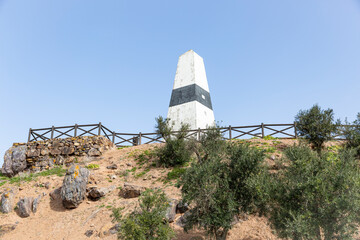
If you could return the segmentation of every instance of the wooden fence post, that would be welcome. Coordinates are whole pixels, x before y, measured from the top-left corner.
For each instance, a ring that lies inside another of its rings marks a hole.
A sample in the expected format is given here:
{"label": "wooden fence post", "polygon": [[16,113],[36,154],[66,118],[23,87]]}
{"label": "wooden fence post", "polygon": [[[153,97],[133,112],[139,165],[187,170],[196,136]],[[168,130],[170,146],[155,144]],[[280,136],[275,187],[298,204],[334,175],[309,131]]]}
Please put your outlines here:
{"label": "wooden fence post", "polygon": [[52,126],[51,135],[51,139],[53,139],[54,133],[54,126]]}
{"label": "wooden fence post", "polygon": [[296,125],[296,122],[294,122],[294,127],[295,139],[299,138],[298,137]]}
{"label": "wooden fence post", "polygon": [[264,138],[265,137],[264,132],[264,125],[265,124],[261,123],[262,133],[262,138]]}
{"label": "wooden fence post", "polygon": [[231,125],[229,125],[229,139],[231,142],[232,138]]}
{"label": "wooden fence post", "polygon": [[141,141],[142,134],[143,133],[139,132],[138,145],[141,145],[142,144]]}
{"label": "wooden fence post", "polygon": [[98,129],[98,136],[102,135],[101,134],[101,130],[102,126],[101,122],[99,122]]}
{"label": "wooden fence post", "polygon": [[197,140],[200,141],[200,135],[201,131],[199,127],[198,129],[198,135],[197,133],[198,137],[197,135]]}
{"label": "wooden fence post", "polygon": [[29,142],[30,142],[32,131],[31,127],[29,130],[28,141]]}
{"label": "wooden fence post", "polygon": [[115,132],[112,132],[112,143],[115,144]]}
{"label": "wooden fence post", "polygon": [[74,131],[74,137],[77,137],[77,130],[78,126],[79,125],[75,124]]}

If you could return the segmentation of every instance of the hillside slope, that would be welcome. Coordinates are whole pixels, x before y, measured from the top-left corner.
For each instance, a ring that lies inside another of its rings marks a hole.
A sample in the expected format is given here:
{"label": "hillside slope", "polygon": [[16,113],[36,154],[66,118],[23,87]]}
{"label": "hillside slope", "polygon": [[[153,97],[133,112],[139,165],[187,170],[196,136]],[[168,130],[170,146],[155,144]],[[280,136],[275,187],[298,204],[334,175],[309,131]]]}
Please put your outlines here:
{"label": "hillside slope", "polygon": [[[99,165],[99,169],[92,169],[88,186],[108,187],[114,185],[118,188],[97,201],[86,200],[76,209],[68,210],[63,207],[60,199],[51,200],[49,193],[61,186],[64,177],[55,175],[39,177],[32,181],[15,184],[7,183],[0,188],[0,193],[9,188],[14,188],[17,193],[13,203],[18,202],[19,198],[39,195],[44,193],[37,212],[26,218],[21,218],[14,212],[0,215],[0,225],[9,224],[15,224],[16,228],[12,231],[4,233],[1,239],[56,239],[117,239],[116,234],[111,234],[107,231],[115,225],[111,221],[111,207],[124,207],[123,214],[131,212],[138,203],[138,198],[126,199],[119,197],[119,187],[123,186],[125,182],[148,188],[162,188],[170,199],[181,199],[181,191],[175,186],[176,180],[165,181],[167,175],[172,169],[153,167],[148,163],[139,164],[137,156],[143,152],[159,145],[153,144],[120,149],[113,149],[106,152],[99,158],[90,162],[78,163],[83,165],[94,164]],[[271,230],[266,219],[254,216],[249,216],[239,220],[229,232],[228,239],[232,240],[239,239],[277,239]],[[252,140],[254,144],[267,150],[268,164],[272,165],[274,158],[280,157],[282,148],[295,143],[291,140]],[[181,215],[177,213],[175,221],[171,225],[177,233],[176,239],[201,239],[196,237],[208,238],[202,231],[196,231],[185,233],[175,222]],[[116,170],[106,169],[112,164],[118,165]],[[84,234],[90,229],[94,233],[89,237]],[[48,181],[51,187],[47,190],[44,185]]]}

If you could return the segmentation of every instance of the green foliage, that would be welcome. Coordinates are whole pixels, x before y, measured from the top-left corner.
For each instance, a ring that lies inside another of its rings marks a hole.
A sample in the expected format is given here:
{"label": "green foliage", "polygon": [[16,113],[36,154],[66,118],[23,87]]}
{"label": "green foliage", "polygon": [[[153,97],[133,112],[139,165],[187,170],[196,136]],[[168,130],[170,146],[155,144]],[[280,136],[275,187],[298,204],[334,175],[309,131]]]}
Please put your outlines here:
{"label": "green foliage", "polygon": [[168,172],[167,177],[166,179],[169,180],[179,179],[186,171],[186,170],[187,169],[183,168],[176,167],[171,170],[173,171]]}
{"label": "green foliage", "polygon": [[206,161],[202,160],[195,162],[185,173],[179,182],[182,187],[183,200],[193,206],[188,217],[186,217],[185,224],[185,230],[189,230],[195,226],[203,228],[212,236],[214,236],[218,239],[225,239],[228,231],[231,227],[231,223],[235,215],[240,212],[246,212],[253,209],[257,191],[252,186],[251,179],[259,173],[261,169],[260,163],[264,160],[264,155],[262,151],[245,144],[231,144],[224,153],[222,148],[211,149],[202,156],[207,157]]}
{"label": "green foliage", "polygon": [[266,136],[262,139],[267,140],[272,140],[279,139],[270,135],[268,135]]}
{"label": "green foliage", "polygon": [[174,235],[173,231],[169,225],[168,222],[164,221],[166,211],[169,206],[169,202],[164,193],[160,190],[154,190],[148,189],[143,193],[139,199],[139,210],[138,208],[124,218],[121,217],[120,209],[113,209],[113,221],[120,223],[119,239],[132,240],[153,240],[157,239],[162,240],[170,240]]}
{"label": "green foliage", "polygon": [[318,152],[320,152],[323,146],[324,142],[332,139],[338,128],[339,122],[335,123],[334,118],[334,114],[332,109],[322,110],[318,105],[314,105],[313,107],[308,110],[300,110],[298,114],[297,114],[295,118],[296,128],[298,135],[307,139]]}
{"label": "green foliage", "polygon": [[347,140],[346,147],[350,148],[354,148],[357,150],[357,154],[360,158],[360,113],[358,113],[357,118],[352,124],[351,126],[346,120],[345,125],[345,126],[343,129],[343,134]]}
{"label": "green foliage", "polygon": [[92,164],[92,163],[88,165],[85,167],[88,169],[99,169],[99,165],[97,164]]}
{"label": "green foliage", "polygon": [[187,132],[185,132],[189,129],[189,125],[182,125],[180,130],[176,134],[171,134],[172,130],[168,119],[164,119],[160,116],[155,120],[157,121],[156,130],[159,136],[163,137],[166,142],[164,146],[157,149],[155,153],[159,159],[159,164],[166,167],[173,166],[180,166],[189,161],[192,153],[187,140],[185,139]]}
{"label": "green foliage", "polygon": [[338,154],[325,152],[320,155],[312,151],[306,146],[293,146],[284,151],[285,156],[283,160],[287,167],[280,170],[275,174],[264,174],[259,176],[257,188],[267,206],[267,211],[269,214],[271,223],[276,230],[279,237],[294,239],[352,239],[353,235],[356,231],[360,220],[359,216],[360,210],[360,173],[358,163],[354,157],[354,151],[342,150]]}
{"label": "green foliage", "polygon": [[[35,180],[36,180],[37,177],[41,177],[53,175],[62,176],[66,173],[66,169],[64,169],[61,167],[58,167],[36,173],[31,173],[27,175],[23,176],[18,176],[10,178],[8,178],[4,176],[0,176],[1,181],[2,180],[6,180],[11,184],[23,182],[29,182]],[[3,181],[2,186],[4,183]]]}
{"label": "green foliage", "polygon": [[122,220],[122,216],[121,212],[124,208],[125,207],[122,207],[118,208],[112,208],[112,214],[109,216],[112,218],[112,222],[117,223],[115,222],[120,222]]}

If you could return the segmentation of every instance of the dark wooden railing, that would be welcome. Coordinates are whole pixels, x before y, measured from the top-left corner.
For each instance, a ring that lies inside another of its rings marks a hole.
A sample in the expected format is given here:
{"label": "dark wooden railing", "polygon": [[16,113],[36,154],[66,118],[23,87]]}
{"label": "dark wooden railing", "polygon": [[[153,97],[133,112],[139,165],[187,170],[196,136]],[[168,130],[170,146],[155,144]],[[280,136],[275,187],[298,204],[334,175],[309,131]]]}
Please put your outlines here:
{"label": "dark wooden railing", "polygon": [[[106,127],[101,122],[97,124],[79,125],[55,127],[35,129],[29,129],[28,142],[34,141],[54,139],[63,137],[96,136],[103,135],[117,146],[131,145],[135,146],[136,145],[165,142],[157,133],[120,133],[112,131]],[[249,138],[262,138],[269,136],[275,137],[281,139],[294,139],[298,138],[295,123],[287,124],[267,124],[261,123],[260,125],[238,126],[219,127],[220,130],[223,135],[224,139],[229,140]],[[199,139],[200,135],[209,129],[198,129],[194,130],[188,130],[187,133],[186,138],[195,138]],[[341,133],[334,137],[339,140],[343,140]]]}

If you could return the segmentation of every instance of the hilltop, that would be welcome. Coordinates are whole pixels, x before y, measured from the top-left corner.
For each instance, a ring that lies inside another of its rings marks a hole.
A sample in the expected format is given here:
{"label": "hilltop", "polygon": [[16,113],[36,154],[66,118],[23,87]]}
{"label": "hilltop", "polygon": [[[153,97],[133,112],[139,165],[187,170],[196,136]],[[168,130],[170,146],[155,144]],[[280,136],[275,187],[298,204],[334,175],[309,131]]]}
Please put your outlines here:
{"label": "hilltop", "polygon": [[[138,203],[138,197],[127,199],[120,197],[119,193],[126,183],[140,187],[162,189],[170,199],[181,199],[180,189],[176,187],[177,169],[158,167],[154,166],[150,151],[162,144],[151,144],[131,147],[119,148],[114,147],[106,151],[100,156],[90,158],[86,156],[78,159],[76,165],[85,166],[90,170],[89,180],[87,187],[107,188],[114,186],[113,190],[97,201],[86,199],[75,209],[66,209],[59,198],[51,199],[52,192],[62,186],[66,167],[59,171],[50,172],[48,176],[39,176],[28,179],[20,180],[16,182],[4,181],[0,189],[1,194],[8,189],[13,189],[16,193],[14,200],[14,205],[23,197],[43,195],[36,213],[32,214],[26,218],[20,218],[15,210],[7,214],[0,214],[0,220],[2,239],[118,239],[112,230],[114,226],[111,216],[113,207],[124,207],[122,213],[126,215],[134,209]],[[277,239],[270,229],[267,219],[263,217],[253,216],[239,216],[238,220],[230,231],[227,239]],[[266,162],[271,166],[276,166],[275,161],[281,157],[281,151],[286,147],[294,144],[296,140],[269,139],[271,140],[256,139],[247,141],[251,144],[265,150],[267,157]],[[202,232],[195,230],[189,233],[184,233],[182,229],[177,223],[182,214],[177,213],[171,227],[175,230],[177,235],[176,239],[205,239],[206,235]],[[337,143],[327,143],[331,146]]]}

